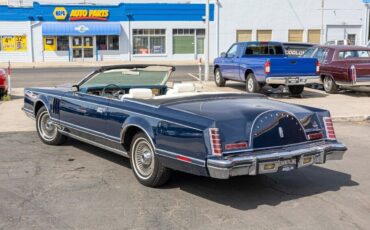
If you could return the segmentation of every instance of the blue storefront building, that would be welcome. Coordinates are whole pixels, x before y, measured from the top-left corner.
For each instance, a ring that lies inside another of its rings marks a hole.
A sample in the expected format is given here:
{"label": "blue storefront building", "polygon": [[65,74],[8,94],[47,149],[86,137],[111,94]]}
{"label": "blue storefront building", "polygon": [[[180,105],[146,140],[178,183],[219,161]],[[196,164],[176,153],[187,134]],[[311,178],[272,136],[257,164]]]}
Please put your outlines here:
{"label": "blue storefront building", "polygon": [[[121,3],[114,5],[78,5],[42,4],[35,2],[30,7],[12,7],[5,5],[0,5],[0,62],[10,61],[15,62],[90,61],[127,60],[194,60],[203,56],[204,50],[205,22],[204,24],[205,5],[198,3],[179,4],[167,3]],[[210,15],[211,23],[214,23],[214,4],[210,8]]]}

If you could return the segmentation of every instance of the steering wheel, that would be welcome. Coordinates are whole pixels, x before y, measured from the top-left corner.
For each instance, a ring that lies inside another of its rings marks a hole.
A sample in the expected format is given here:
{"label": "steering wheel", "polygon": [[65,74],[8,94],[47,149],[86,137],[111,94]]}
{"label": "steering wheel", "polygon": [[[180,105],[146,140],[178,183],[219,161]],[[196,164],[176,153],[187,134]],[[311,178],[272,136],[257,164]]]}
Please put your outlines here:
{"label": "steering wheel", "polygon": [[114,87],[112,88],[117,88],[118,90],[113,91],[112,89],[112,96],[118,98],[120,97],[118,96],[122,93],[123,94],[125,94],[125,91],[119,86],[115,84],[109,84],[107,85],[103,88],[102,93],[103,97],[105,95],[107,95],[105,91],[106,91],[106,89],[110,88]]}

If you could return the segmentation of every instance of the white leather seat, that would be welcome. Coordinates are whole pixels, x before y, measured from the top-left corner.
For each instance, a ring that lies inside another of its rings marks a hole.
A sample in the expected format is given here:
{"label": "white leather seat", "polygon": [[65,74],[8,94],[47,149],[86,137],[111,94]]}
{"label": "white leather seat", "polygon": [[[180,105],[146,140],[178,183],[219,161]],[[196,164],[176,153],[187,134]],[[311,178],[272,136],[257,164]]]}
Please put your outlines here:
{"label": "white leather seat", "polygon": [[174,84],[173,89],[169,89],[166,94],[167,95],[171,95],[175,94],[182,93],[196,92],[196,88],[193,83],[177,83],[179,84]]}
{"label": "white leather seat", "polygon": [[129,94],[126,94],[121,97],[121,101],[122,100],[126,98],[137,99],[151,99],[153,98],[153,94],[151,89],[143,88],[134,88],[129,90]]}

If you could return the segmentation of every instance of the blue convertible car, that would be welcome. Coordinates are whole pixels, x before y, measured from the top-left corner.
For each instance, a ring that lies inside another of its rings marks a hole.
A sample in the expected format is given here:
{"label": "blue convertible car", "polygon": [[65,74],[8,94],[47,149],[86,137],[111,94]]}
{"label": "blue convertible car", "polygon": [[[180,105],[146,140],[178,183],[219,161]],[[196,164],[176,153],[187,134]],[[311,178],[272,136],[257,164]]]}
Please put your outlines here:
{"label": "blue convertible car", "polygon": [[24,112],[31,117],[35,118],[38,135],[45,144],[61,145],[68,136],[130,158],[131,165],[136,178],[144,185],[153,187],[162,185],[168,180],[171,170],[177,170],[198,175],[222,179],[243,175],[253,175],[286,171],[311,165],[324,163],[328,160],[341,159],[347,147],[337,141],[329,112],[325,110],[277,102],[258,94],[197,92],[195,85],[188,83],[179,83],[168,87],[167,81],[175,68],[170,66],[136,65],[101,67],[86,77],[76,85],[69,87],[41,88],[25,88]]}

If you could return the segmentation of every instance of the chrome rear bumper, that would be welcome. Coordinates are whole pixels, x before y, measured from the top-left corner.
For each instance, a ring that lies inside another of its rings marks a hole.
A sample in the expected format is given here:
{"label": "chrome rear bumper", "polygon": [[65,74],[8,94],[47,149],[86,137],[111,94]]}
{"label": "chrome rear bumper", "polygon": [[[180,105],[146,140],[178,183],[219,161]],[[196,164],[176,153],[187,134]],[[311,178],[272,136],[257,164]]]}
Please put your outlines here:
{"label": "chrome rear bumper", "polygon": [[261,151],[245,153],[237,156],[227,156],[221,159],[208,159],[207,166],[210,177],[221,179],[227,179],[230,177],[244,175],[253,175],[270,173],[274,173],[280,171],[290,171],[290,170],[307,166],[314,164],[322,164],[329,160],[341,160],[344,154],[347,149],[346,146],[340,143],[333,143],[325,142],[314,145],[306,145],[276,150]]}
{"label": "chrome rear bumper", "polygon": [[316,84],[321,84],[322,82],[319,76],[301,76],[291,77],[285,76],[287,77],[267,77],[266,79],[266,83],[269,84],[288,85],[298,85],[313,84],[318,83]]}

